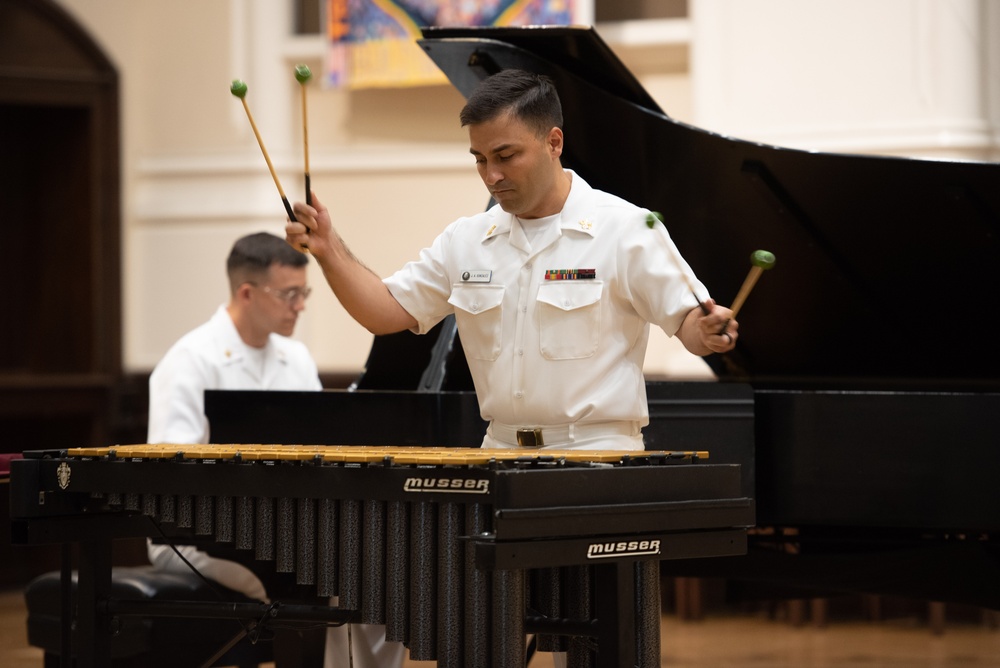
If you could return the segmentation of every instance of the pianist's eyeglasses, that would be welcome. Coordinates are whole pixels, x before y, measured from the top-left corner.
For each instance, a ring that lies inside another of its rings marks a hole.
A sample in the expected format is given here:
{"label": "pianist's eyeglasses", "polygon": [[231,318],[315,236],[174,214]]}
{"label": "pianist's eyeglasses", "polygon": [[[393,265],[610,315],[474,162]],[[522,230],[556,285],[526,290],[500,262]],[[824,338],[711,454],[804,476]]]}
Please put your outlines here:
{"label": "pianist's eyeglasses", "polygon": [[271,289],[269,286],[259,286],[255,283],[249,281],[248,283],[274,297],[291,306],[299,302],[300,300],[304,302],[310,295],[312,291],[312,287],[294,287],[282,290]]}

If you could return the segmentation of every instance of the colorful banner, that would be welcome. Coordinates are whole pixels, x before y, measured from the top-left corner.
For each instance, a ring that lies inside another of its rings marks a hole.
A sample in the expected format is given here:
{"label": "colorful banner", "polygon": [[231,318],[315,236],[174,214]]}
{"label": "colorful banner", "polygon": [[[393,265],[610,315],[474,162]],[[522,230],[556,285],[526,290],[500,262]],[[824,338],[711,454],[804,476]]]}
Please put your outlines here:
{"label": "colorful banner", "polygon": [[567,25],[572,22],[574,0],[327,0],[327,32],[329,47],[324,75],[325,81],[329,86],[356,88],[414,86],[446,82],[445,77],[433,62],[416,44],[421,35],[421,28],[429,26],[492,26]]}

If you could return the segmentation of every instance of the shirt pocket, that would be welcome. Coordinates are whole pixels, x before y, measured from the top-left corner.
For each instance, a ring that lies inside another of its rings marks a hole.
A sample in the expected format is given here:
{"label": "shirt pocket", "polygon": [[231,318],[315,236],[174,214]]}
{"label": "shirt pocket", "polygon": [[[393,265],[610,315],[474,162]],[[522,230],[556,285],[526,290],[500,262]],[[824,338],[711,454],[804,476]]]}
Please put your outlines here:
{"label": "shirt pocket", "polygon": [[561,281],[540,284],[537,298],[538,304],[537,311],[540,330],[540,353],[544,358],[553,360],[586,358],[596,353],[600,341],[601,325],[601,301],[603,281]]}
{"label": "shirt pocket", "polygon": [[504,295],[504,287],[493,285],[460,285],[454,287],[448,302],[455,307],[455,315],[463,348],[470,357],[481,360],[494,361],[499,357],[502,339],[502,303]]}

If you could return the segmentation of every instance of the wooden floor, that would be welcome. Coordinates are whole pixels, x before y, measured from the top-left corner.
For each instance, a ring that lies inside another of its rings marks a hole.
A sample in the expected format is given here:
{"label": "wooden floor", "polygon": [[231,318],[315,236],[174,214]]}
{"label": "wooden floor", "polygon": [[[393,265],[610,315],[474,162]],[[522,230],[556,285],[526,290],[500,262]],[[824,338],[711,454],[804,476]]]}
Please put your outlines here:
{"label": "wooden floor", "polygon": [[[948,621],[944,633],[937,635],[931,632],[924,619],[903,617],[872,622],[853,620],[831,620],[823,629],[810,625],[792,626],[786,621],[758,613],[711,613],[701,621],[682,621],[672,615],[664,616],[661,624],[662,666],[677,668],[972,668],[1000,666],[1000,630],[984,621],[972,620]],[[24,597],[20,591],[0,591],[0,668],[39,668],[42,664],[41,652],[26,645]],[[549,654],[538,654],[528,668],[549,668],[553,665]],[[431,668],[435,663],[407,661],[406,668]]]}

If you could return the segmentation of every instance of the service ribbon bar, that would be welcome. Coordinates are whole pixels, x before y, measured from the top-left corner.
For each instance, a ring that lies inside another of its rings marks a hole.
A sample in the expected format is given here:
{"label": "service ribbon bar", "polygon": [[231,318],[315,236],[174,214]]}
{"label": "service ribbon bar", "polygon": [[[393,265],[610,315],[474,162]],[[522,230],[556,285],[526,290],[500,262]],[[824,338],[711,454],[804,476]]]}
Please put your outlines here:
{"label": "service ribbon bar", "polygon": [[596,279],[596,269],[558,269],[554,270],[545,270],[545,280],[571,280]]}

